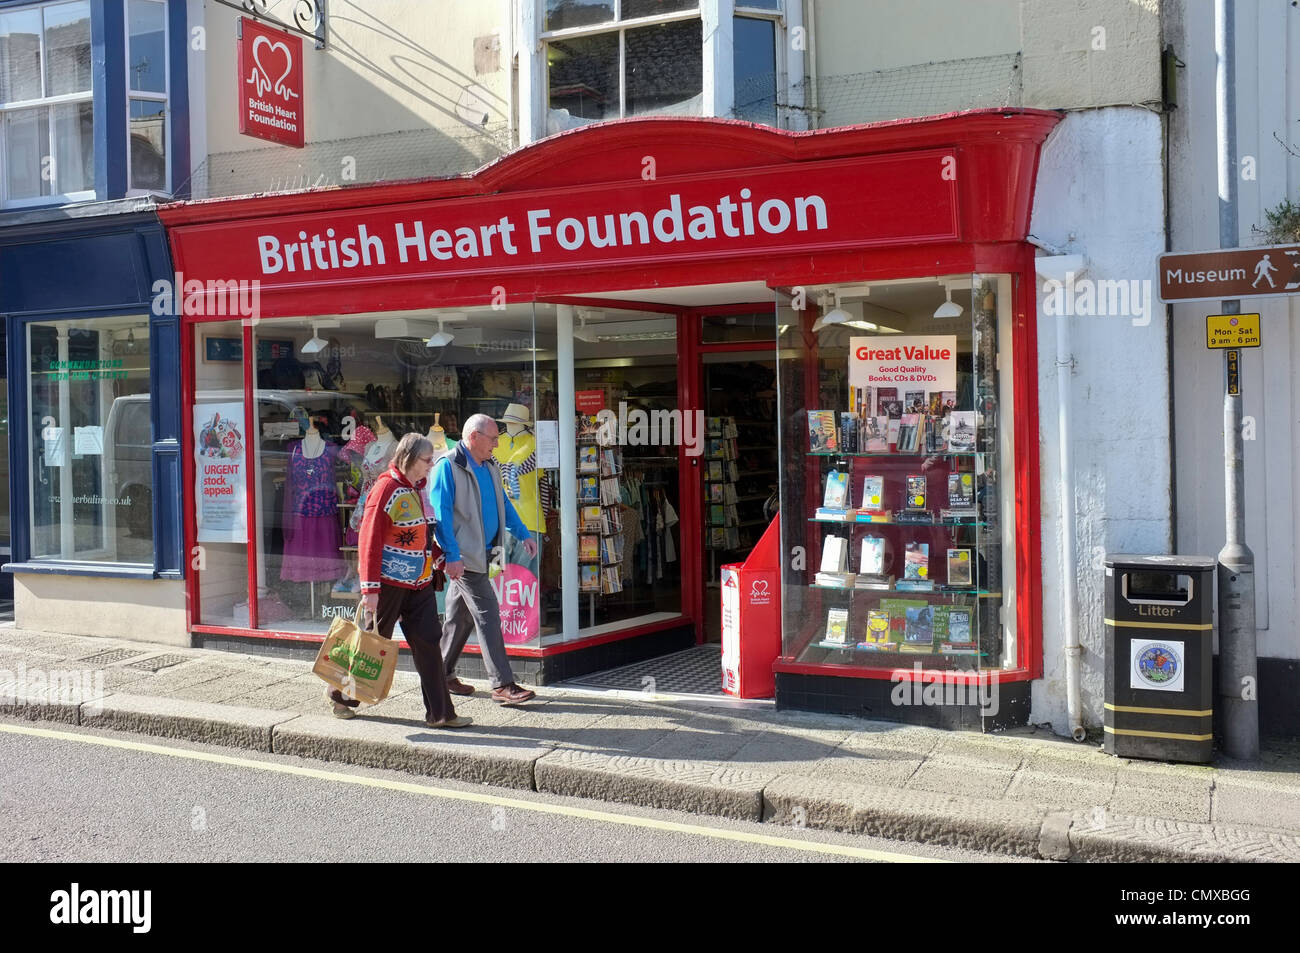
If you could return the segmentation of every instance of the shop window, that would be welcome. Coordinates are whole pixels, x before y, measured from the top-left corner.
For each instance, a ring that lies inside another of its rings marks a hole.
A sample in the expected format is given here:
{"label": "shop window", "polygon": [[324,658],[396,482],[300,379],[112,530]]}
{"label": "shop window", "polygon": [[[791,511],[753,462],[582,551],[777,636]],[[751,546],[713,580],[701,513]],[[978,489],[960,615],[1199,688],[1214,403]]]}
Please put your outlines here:
{"label": "shop window", "polygon": [[[554,474],[543,472],[536,455],[538,414],[556,421],[555,325],[536,324],[530,304],[497,311],[439,316],[438,312],[264,321],[255,328],[253,354],[245,357],[239,322],[206,324],[196,330],[194,447],[199,480],[194,494],[199,543],[207,550],[207,565],[199,571],[200,615],[203,624],[322,634],[335,617],[353,612],[359,597],[357,539],[365,497],[374,479],[386,469],[394,445],[407,431],[428,435],[439,454],[455,445],[469,416],[482,412],[499,421],[501,437],[495,454],[507,478],[504,491],[541,548],[529,559],[520,540],[508,535],[502,554],[503,573],[493,576],[503,608],[503,629],[508,645],[537,645],[560,629],[559,544],[558,523],[547,532],[546,510],[558,498]],[[203,494],[204,447],[217,453],[232,430],[247,435],[236,490],[242,503],[232,508]],[[243,381],[251,375],[255,408],[245,406]],[[247,498],[252,493],[253,524],[247,528]]]}
{"label": "shop window", "polygon": [[604,4],[548,0],[543,22],[548,94],[548,130],[554,132],[601,120],[640,115],[701,116],[703,97],[703,47],[702,28],[696,0],[609,0]]}
{"label": "shop window", "polygon": [[785,661],[825,667],[830,672],[847,668],[927,668],[976,671],[1007,669],[1017,664],[1014,473],[1010,277],[980,275],[809,290],[809,311],[798,315],[783,302],[777,320],[794,328],[780,349],[783,550],[803,555],[783,567],[783,656]]}
{"label": "shop window", "polygon": [[0,156],[5,173],[0,178],[0,203],[12,207],[60,201],[67,202],[94,199],[94,129],[91,74],[91,16],[87,1],[25,7],[0,13]]}
{"label": "shop window", "polygon": [[27,326],[30,401],[28,474],[31,491],[30,557],[34,560],[63,560],[154,565],[151,398],[150,393],[149,324],[146,317],[123,318],[32,323]]}
{"label": "shop window", "polygon": [[167,149],[168,73],[166,6],[156,0],[129,0],[127,11],[127,84],[130,98],[128,107],[129,175],[128,188],[132,193],[170,192]]}

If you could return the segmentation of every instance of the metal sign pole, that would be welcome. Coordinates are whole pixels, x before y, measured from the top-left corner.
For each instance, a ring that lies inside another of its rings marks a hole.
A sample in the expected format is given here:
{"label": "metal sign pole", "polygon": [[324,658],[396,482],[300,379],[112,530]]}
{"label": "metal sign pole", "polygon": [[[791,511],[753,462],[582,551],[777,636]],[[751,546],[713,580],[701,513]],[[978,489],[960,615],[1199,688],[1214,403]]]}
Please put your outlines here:
{"label": "metal sign pole", "polygon": [[[1226,516],[1226,542],[1218,557],[1219,689],[1225,752],[1234,759],[1253,760],[1259,756],[1254,556],[1245,543],[1245,485],[1239,350],[1224,351],[1224,428]],[[1235,103],[1234,0],[1215,0],[1216,89],[1220,246],[1229,249],[1238,245]],[[1240,314],[1239,300],[1222,301],[1223,314]]]}

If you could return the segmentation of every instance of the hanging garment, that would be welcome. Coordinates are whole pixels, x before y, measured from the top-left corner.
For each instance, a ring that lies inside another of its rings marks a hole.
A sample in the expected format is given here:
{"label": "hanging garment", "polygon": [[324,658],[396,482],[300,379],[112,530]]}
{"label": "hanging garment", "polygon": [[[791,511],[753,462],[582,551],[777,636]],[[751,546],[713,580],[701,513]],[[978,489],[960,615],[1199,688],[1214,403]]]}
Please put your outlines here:
{"label": "hanging garment", "polygon": [[291,453],[286,482],[283,529],[284,548],[280,577],[283,581],[301,582],[335,580],[348,568],[339,551],[342,542],[334,474],[339,448],[327,443],[319,456],[311,458],[304,454],[302,441],[295,441]]}
{"label": "hanging garment", "polygon": [[664,563],[670,563],[675,562],[677,557],[671,530],[679,521],[677,514],[665,496],[663,502],[663,543]]}
{"label": "hanging garment", "polygon": [[535,534],[544,528],[543,514],[540,502],[539,480],[540,472],[537,467],[536,439],[532,432],[526,430],[515,436],[502,432],[493,453],[501,468],[505,492],[528,529]]}

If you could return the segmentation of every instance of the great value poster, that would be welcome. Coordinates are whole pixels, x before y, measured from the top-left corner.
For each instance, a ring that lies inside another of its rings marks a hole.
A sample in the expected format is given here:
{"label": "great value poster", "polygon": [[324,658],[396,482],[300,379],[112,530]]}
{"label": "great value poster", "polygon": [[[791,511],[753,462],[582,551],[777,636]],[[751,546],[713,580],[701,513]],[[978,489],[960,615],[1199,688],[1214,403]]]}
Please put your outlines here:
{"label": "great value poster", "polygon": [[956,362],[957,340],[955,335],[850,337],[849,388],[897,388],[897,400],[903,400],[906,391],[923,391],[927,393],[956,390]]}
{"label": "great value poster", "polygon": [[196,500],[197,538],[199,542],[248,543],[246,512],[246,475],[245,440],[242,402],[195,405],[194,410],[194,424],[196,467]]}

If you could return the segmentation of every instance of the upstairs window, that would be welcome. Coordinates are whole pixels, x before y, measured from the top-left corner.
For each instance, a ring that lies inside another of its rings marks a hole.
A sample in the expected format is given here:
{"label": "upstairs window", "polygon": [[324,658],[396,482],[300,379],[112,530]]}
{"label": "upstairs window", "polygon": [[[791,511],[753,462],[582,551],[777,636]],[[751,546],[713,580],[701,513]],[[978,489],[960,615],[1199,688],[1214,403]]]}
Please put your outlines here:
{"label": "upstairs window", "polygon": [[88,0],[29,6],[0,12],[0,206],[11,207],[94,200],[94,126],[91,71],[91,14]]}
{"label": "upstairs window", "polygon": [[643,115],[700,116],[703,111],[703,39],[699,0],[543,0],[542,40],[545,48],[547,73],[547,132],[558,132],[596,121]]}
{"label": "upstairs window", "polygon": [[127,57],[126,62],[128,98],[128,188],[130,195],[154,192],[170,194],[169,159],[167,149],[168,95],[168,60],[165,4],[156,0],[129,0],[127,8]]}

